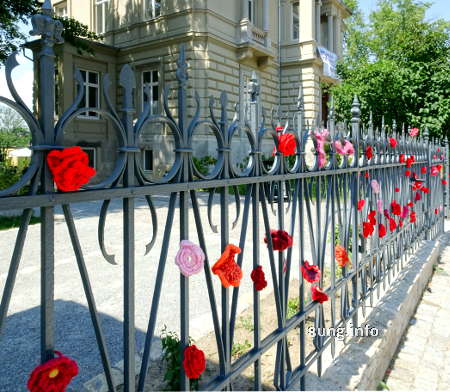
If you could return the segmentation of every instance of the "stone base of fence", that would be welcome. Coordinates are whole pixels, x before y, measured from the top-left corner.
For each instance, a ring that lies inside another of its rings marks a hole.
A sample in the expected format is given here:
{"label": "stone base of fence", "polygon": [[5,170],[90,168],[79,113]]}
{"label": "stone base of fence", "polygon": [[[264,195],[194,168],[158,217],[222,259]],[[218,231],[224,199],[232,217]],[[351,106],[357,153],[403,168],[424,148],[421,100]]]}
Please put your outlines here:
{"label": "stone base of fence", "polygon": [[[397,348],[420,301],[424,291],[433,273],[433,267],[437,262],[442,249],[450,239],[450,231],[446,233],[436,240],[426,241],[410,259],[405,267],[399,274],[392,285],[372,308],[367,307],[365,323],[379,330],[379,337],[354,337],[342,345],[340,354],[333,360],[329,357],[324,359],[324,364],[326,369],[319,379],[312,368],[306,378],[306,390],[376,390],[396,352]],[[446,226],[450,225],[446,221]],[[361,320],[365,318],[361,315]]]}

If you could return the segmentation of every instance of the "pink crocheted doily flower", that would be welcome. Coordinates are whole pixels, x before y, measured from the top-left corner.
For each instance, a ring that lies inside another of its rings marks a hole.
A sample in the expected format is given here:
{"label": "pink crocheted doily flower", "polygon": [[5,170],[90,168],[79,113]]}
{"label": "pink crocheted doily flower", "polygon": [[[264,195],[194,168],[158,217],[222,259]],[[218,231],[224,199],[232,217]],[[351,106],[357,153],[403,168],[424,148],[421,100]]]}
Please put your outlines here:
{"label": "pink crocheted doily flower", "polygon": [[204,265],[205,255],[202,249],[197,245],[187,240],[182,240],[180,244],[180,248],[175,258],[175,262],[180,269],[181,274],[187,277],[196,274],[200,272]]}

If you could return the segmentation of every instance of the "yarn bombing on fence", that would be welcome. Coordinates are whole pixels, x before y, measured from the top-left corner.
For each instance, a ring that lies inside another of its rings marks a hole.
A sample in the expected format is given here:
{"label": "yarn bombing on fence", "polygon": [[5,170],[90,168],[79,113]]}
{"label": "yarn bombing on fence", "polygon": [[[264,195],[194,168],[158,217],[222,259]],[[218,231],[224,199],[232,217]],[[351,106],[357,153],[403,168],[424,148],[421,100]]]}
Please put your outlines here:
{"label": "yarn bombing on fence", "polygon": [[89,160],[88,156],[79,146],[62,149],[64,150],[51,150],[47,156],[47,161],[49,169],[53,177],[54,182],[59,190],[66,192],[79,190],[84,185],[88,183],[89,181],[96,173],[95,169],[88,166]]}
{"label": "yarn bombing on fence", "polygon": [[203,372],[206,368],[206,361],[204,352],[196,347],[196,345],[191,345],[186,347],[183,354],[183,367],[187,377],[190,379],[198,379]]}
{"label": "yarn bombing on fence", "polygon": [[303,278],[308,282],[311,283],[319,282],[320,280],[321,272],[318,266],[316,265],[310,265],[308,261],[304,260],[301,266],[301,270]]}
{"label": "yarn bombing on fence", "polygon": [[183,240],[180,244],[180,248],[175,258],[175,262],[178,266],[180,270],[181,274],[187,277],[196,274],[200,272],[204,265],[205,255],[202,249],[197,245],[187,240]]}
{"label": "yarn bombing on fence", "polygon": [[64,392],[66,388],[70,383],[73,377],[77,376],[78,372],[78,367],[76,362],[69,358],[63,355],[58,350],[53,352],[58,356],[36,367],[31,374],[28,381],[27,385],[29,392]]}
{"label": "yarn bombing on fence", "polygon": [[251,273],[251,278],[254,283],[254,288],[255,286],[256,291],[260,291],[264,289],[267,285],[267,281],[265,279],[265,274],[262,268],[262,266],[257,266]]}
{"label": "yarn bombing on fence", "polygon": [[243,272],[239,266],[235,261],[235,255],[241,253],[241,249],[233,244],[228,244],[225,249],[221,256],[217,261],[212,268],[212,272],[217,275],[218,275],[224,288],[227,288],[231,286],[238,287],[243,276]]}
{"label": "yarn bombing on fence", "polygon": [[[272,241],[273,246],[273,250],[280,251],[282,251],[292,246],[293,243],[293,239],[286,231],[282,230],[272,230],[271,229],[270,234]],[[266,236],[264,239],[264,243],[268,244],[268,240]]]}

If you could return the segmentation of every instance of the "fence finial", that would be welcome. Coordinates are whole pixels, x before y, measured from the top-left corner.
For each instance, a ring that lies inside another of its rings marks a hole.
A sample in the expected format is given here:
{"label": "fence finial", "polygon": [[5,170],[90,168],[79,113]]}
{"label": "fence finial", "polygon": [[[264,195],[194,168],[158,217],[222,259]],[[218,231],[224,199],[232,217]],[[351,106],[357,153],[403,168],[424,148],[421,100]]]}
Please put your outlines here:
{"label": "fence finial", "polygon": [[429,132],[428,127],[425,127],[423,134],[424,139],[425,141],[429,141],[430,136]]}
{"label": "fence finial", "polygon": [[260,87],[259,85],[257,76],[255,71],[253,71],[252,74],[251,78],[248,84],[248,92],[250,93],[251,97],[251,101],[254,102],[256,101],[260,91]]}
{"label": "fence finial", "polygon": [[357,96],[355,93],[354,97],[351,110],[352,118],[352,122],[358,122],[360,119],[361,112],[360,108],[360,104]]}
{"label": "fence finial", "polygon": [[51,16],[53,13],[53,8],[50,0],[45,0],[43,4],[42,5],[41,9],[43,14]]}

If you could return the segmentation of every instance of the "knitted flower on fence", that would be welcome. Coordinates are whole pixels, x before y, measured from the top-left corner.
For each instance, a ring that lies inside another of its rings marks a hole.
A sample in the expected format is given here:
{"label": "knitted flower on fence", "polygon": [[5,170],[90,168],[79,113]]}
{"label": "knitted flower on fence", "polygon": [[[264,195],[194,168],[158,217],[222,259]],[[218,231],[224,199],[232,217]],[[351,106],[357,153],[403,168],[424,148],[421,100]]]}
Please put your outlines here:
{"label": "knitted flower on fence", "polygon": [[183,367],[187,377],[190,379],[198,379],[203,372],[206,368],[206,364],[205,355],[203,351],[198,349],[195,345],[190,345],[184,349]]}
{"label": "knitted flower on fence", "polygon": [[443,179],[444,180],[441,180],[442,185],[447,185],[448,181],[447,183],[447,180]]}
{"label": "knitted flower on fence", "polygon": [[393,232],[397,227],[396,221],[393,218],[389,218],[389,223],[390,231]]}
{"label": "knitted flower on fence", "polygon": [[394,201],[391,202],[391,210],[394,215],[400,216],[401,214],[401,205],[394,200]]}
{"label": "knitted flower on fence", "polygon": [[301,266],[301,270],[303,278],[310,283],[314,283],[320,281],[321,272],[318,266],[309,264],[309,262],[305,260],[302,264]]}
{"label": "knitted flower on fence", "polygon": [[404,174],[405,174],[406,177],[410,177],[411,173],[411,171],[410,170],[406,170]]}
{"label": "knitted flower on fence", "polygon": [[368,145],[370,146],[367,146],[365,151],[365,155],[367,159],[367,160],[371,160],[373,157],[373,150],[372,146]]}
{"label": "knitted flower on fence", "polygon": [[46,362],[36,367],[30,375],[27,385],[29,391],[34,392],[64,392],[66,388],[70,383],[73,377],[75,377],[78,373],[78,367],[76,362],[57,351],[54,351],[57,357]]}
{"label": "knitted flower on fence", "polygon": [[430,190],[428,190],[430,189],[426,187],[422,187],[420,190],[424,193],[428,194]]}
{"label": "knitted flower on fence", "polygon": [[179,268],[181,273],[185,276],[188,277],[197,273],[200,272],[204,265],[205,255],[202,249],[197,245],[187,240],[183,240],[180,244],[180,248],[176,256],[175,261]]}
{"label": "knitted flower on fence", "polygon": [[228,244],[225,249],[221,256],[217,261],[212,268],[213,273],[219,276],[223,287],[227,288],[231,286],[238,287],[243,276],[242,270],[239,266],[235,261],[235,255],[241,252],[240,248],[232,244]]}
{"label": "knitted flower on fence", "polygon": [[350,141],[346,140],[345,139],[344,144],[340,143],[342,142],[338,140],[334,142],[334,146],[337,153],[341,155],[350,155],[354,154],[355,151],[353,145]]}
{"label": "knitted flower on fence", "polygon": [[[286,231],[282,230],[271,230],[270,234],[271,236],[273,246],[273,250],[280,251],[282,251],[292,246],[293,242],[293,239]],[[268,240],[266,236],[263,241],[267,244],[268,244]]]}
{"label": "knitted flower on fence", "polygon": [[389,137],[389,143],[392,148],[395,148],[397,144],[397,140],[395,138],[391,137],[390,139]]}
{"label": "knitted flower on fence", "polygon": [[415,201],[420,201],[422,197],[420,193],[418,192],[416,192],[415,197]]}
{"label": "knitted flower on fence", "polygon": [[442,169],[442,165],[435,165],[437,166],[432,166],[430,170],[430,174],[434,176],[438,175],[441,169]]}
{"label": "knitted flower on fence", "polygon": [[267,282],[265,279],[265,274],[262,268],[262,266],[257,266],[251,273],[251,278],[254,283],[255,288],[257,291],[261,291],[263,289],[267,286]]}
{"label": "knitted flower on fence", "polygon": [[336,245],[335,250],[335,258],[337,262],[340,267],[344,267],[351,264],[348,254],[346,250],[343,246],[340,245]]}
{"label": "knitted flower on fence", "polygon": [[379,194],[380,192],[380,186],[377,180],[375,179],[374,178],[371,182],[371,186],[373,191],[375,194]]}
{"label": "knitted flower on fence", "polygon": [[368,221],[371,223],[369,224],[375,225],[376,223],[376,212],[375,210],[371,210],[368,215]]}
{"label": "knitted flower on fence", "polygon": [[411,137],[415,137],[418,136],[419,132],[419,129],[417,128],[413,128],[409,130],[409,134]]}
{"label": "knitted flower on fence", "polygon": [[379,199],[377,201],[377,209],[380,214],[384,213],[383,212],[383,200]]}
{"label": "knitted flower on fence", "polygon": [[89,181],[96,173],[95,169],[88,166],[89,160],[88,155],[78,146],[62,149],[60,150],[52,150],[47,156],[47,162],[54,181],[58,189],[65,192],[70,191],[76,191],[89,182]]}
{"label": "knitted flower on fence", "polygon": [[316,138],[317,144],[318,162],[319,166],[317,167],[322,168],[325,166],[326,162],[326,155],[324,147],[325,147],[326,141],[329,136],[329,133],[327,129],[325,129],[321,132],[314,132],[314,134]]}
{"label": "knitted flower on fence", "polygon": [[396,193],[400,192],[400,188],[396,187],[395,186],[395,191]]}
{"label": "knitted flower on fence", "polygon": [[411,201],[407,203],[407,205],[409,208],[413,208],[414,204],[412,201]]}
{"label": "knitted flower on fence", "polygon": [[366,178],[369,178],[369,173],[367,170],[364,174],[365,179]]}
{"label": "knitted flower on fence", "polygon": [[380,223],[378,226],[378,230],[379,238],[383,238],[386,234],[387,233],[387,229],[386,229],[385,225],[384,225]]}
{"label": "knitted flower on fence", "polygon": [[422,188],[423,186],[423,182],[421,181],[415,181],[413,185],[412,184],[412,188],[413,192],[414,190],[418,190]]}
{"label": "knitted flower on fence", "polygon": [[401,163],[405,163],[405,154],[400,154],[399,158],[399,162]]}
{"label": "knitted flower on fence", "polygon": [[[278,149],[282,155],[287,156],[294,155],[296,150],[296,142],[295,137],[293,134],[289,133],[285,133],[278,136]],[[276,149],[274,149],[274,152],[276,152]]]}
{"label": "knitted flower on fence", "polygon": [[427,172],[427,167],[422,167],[421,169],[421,173],[424,174],[428,173]]}
{"label": "knitted flower on fence", "polygon": [[411,156],[406,159],[406,168],[410,169],[412,165],[415,161],[415,157],[413,156]]}
{"label": "knitted flower on fence", "polygon": [[374,226],[372,223],[368,222],[363,222],[363,234],[364,238],[366,238],[372,235],[374,231]]}
{"label": "knitted flower on fence", "polygon": [[314,285],[312,286],[311,287],[311,296],[312,300],[317,302],[321,303],[321,304],[329,299],[327,294],[321,290],[319,286]]}
{"label": "knitted flower on fence", "polygon": [[410,221],[411,223],[415,223],[416,221],[416,214],[413,210],[410,215]]}
{"label": "knitted flower on fence", "polygon": [[358,201],[358,205],[357,207],[358,211],[361,211],[363,208],[365,204],[365,200],[360,200]]}
{"label": "knitted flower on fence", "polygon": [[409,212],[409,210],[408,206],[403,206],[402,209],[401,218],[404,219],[408,216]]}
{"label": "knitted flower on fence", "polygon": [[404,223],[403,224],[403,220],[400,219],[399,222],[399,227],[402,228]]}

